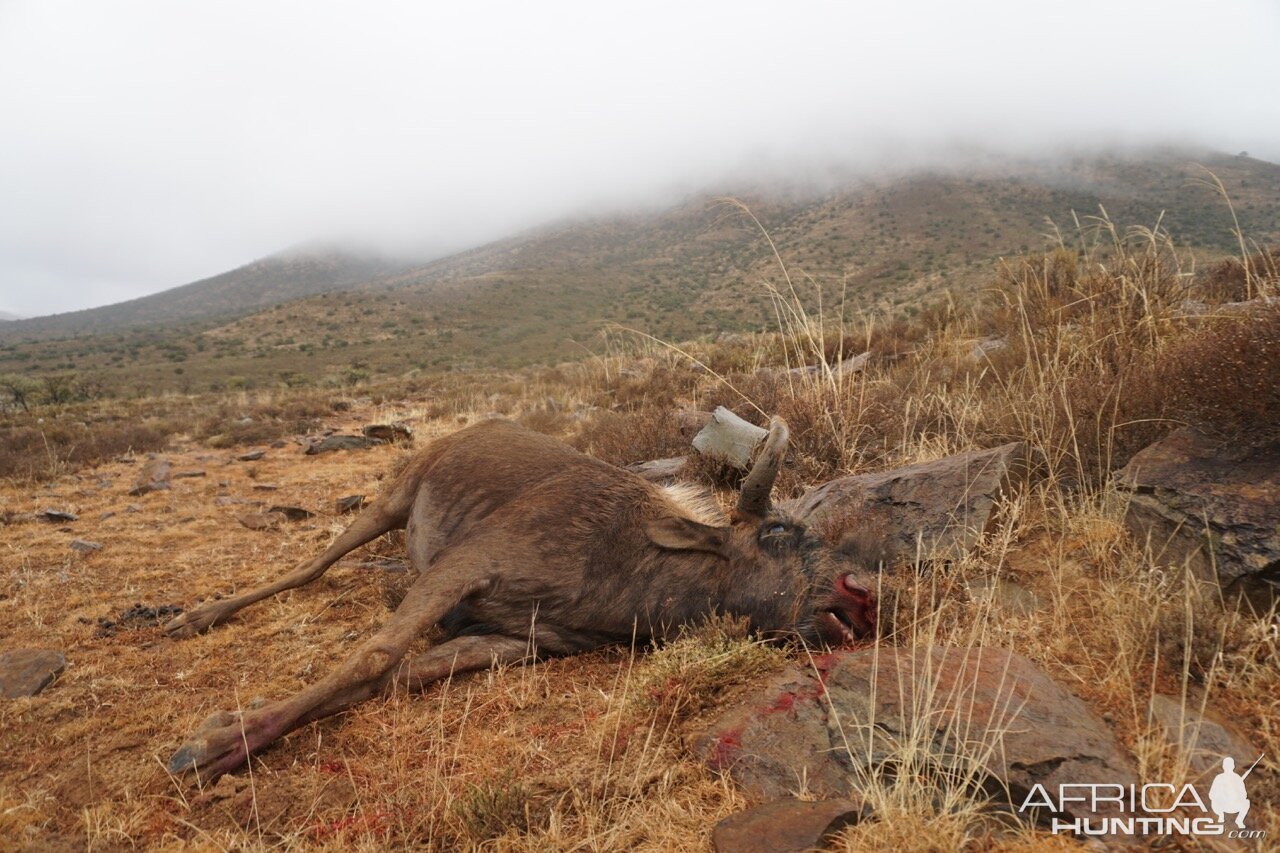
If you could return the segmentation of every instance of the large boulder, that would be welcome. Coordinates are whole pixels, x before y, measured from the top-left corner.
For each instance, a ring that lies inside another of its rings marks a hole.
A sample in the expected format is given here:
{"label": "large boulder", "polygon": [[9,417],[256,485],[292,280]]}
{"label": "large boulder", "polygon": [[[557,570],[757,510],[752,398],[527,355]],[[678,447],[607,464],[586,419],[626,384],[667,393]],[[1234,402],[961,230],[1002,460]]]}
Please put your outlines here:
{"label": "large boulder", "polygon": [[1026,444],[1015,442],[991,449],[976,450],[883,472],[847,476],[813,487],[799,498],[782,504],[784,508],[835,540],[850,532],[872,530],[883,536],[887,559],[892,563],[958,559],[970,552],[994,523],[997,503],[1007,491],[1026,480],[1029,469]]}
{"label": "large boulder", "polygon": [[[1136,781],[1135,770],[1104,722],[1081,700],[1064,689],[1025,658],[1003,649],[920,647],[913,650],[882,647],[820,656],[809,666],[792,666],[755,690],[696,739],[693,747],[713,768],[728,773],[751,798],[766,802],[804,790],[819,798],[858,797],[861,783],[877,771],[901,769],[908,760],[912,772],[960,773],[989,794],[1020,806],[1037,783],[1054,792],[1059,784],[1129,784]],[[1105,803],[1096,814],[1078,805],[1068,818],[1106,817]]]}
{"label": "large boulder", "polygon": [[1207,786],[1222,769],[1222,758],[1231,757],[1242,772],[1262,751],[1237,731],[1231,722],[1208,709],[1201,711],[1192,703],[1164,694],[1153,694],[1149,704],[1150,719],[1156,724],[1155,729],[1167,746],[1185,760],[1190,781]]}
{"label": "large boulder", "polygon": [[1150,544],[1158,559],[1166,565],[1187,566],[1201,578],[1218,580],[1229,593],[1240,595],[1264,608],[1271,604],[1280,590],[1280,439],[1256,442],[1222,442],[1190,427],[1181,429],[1136,454],[1116,476],[1118,486],[1130,494],[1127,523],[1134,535]]}

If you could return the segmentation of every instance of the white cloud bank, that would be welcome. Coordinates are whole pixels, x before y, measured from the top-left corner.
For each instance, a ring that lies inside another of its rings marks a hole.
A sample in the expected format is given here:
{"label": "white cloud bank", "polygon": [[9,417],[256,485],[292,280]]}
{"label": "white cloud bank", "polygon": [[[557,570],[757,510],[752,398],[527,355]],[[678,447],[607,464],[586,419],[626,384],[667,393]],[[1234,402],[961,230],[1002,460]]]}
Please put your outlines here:
{"label": "white cloud bank", "polygon": [[0,11],[0,308],[29,316],[119,301],[213,274],[294,243],[325,237],[366,241],[392,250],[431,253],[458,248],[566,214],[644,204],[741,175],[818,173],[830,167],[870,168],[966,146],[1017,153],[1112,145],[1188,144],[1280,160],[1280,5],[1271,0],[1010,2],[668,3],[114,2],[9,1]]}

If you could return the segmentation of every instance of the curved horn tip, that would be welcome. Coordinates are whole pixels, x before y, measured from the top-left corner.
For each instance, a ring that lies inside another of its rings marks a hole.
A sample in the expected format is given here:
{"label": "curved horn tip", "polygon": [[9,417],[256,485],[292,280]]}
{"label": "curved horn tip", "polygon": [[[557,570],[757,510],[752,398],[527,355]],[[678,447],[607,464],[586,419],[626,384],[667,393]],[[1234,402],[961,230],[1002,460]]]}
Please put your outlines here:
{"label": "curved horn tip", "polygon": [[771,416],[768,436],[756,459],[755,463],[742,486],[736,511],[740,516],[757,517],[764,515],[770,508],[770,494],[784,455],[789,438],[789,429],[785,421],[780,416]]}

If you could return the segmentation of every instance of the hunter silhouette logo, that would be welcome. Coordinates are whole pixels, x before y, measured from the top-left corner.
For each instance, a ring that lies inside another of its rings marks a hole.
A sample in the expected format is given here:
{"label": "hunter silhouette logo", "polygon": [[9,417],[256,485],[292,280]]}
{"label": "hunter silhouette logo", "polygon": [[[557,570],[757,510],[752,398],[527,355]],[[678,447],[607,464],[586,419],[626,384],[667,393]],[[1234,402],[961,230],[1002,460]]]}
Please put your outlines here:
{"label": "hunter silhouette logo", "polygon": [[[1246,829],[1245,820],[1250,808],[1245,781],[1265,756],[1260,755],[1243,774],[1236,773],[1234,757],[1222,758],[1222,772],[1218,773],[1209,787],[1207,802],[1193,783],[1149,782],[1142,784],[1061,783],[1053,790],[1041,784],[1034,785],[1018,810],[1041,808],[1052,811],[1052,832],[1088,836],[1140,836],[1163,835],[1221,836],[1231,839],[1262,839],[1267,831]],[[1228,825],[1227,815],[1235,815],[1234,826]]]}
{"label": "hunter silhouette logo", "polygon": [[1259,756],[1252,766],[1242,775],[1234,773],[1235,763],[1233,757],[1225,757],[1222,762],[1223,771],[1217,775],[1211,785],[1209,793],[1210,804],[1220,823],[1226,824],[1224,814],[1236,814],[1236,827],[1245,829],[1244,820],[1249,810],[1250,805],[1244,781],[1257,765],[1263,756]]}

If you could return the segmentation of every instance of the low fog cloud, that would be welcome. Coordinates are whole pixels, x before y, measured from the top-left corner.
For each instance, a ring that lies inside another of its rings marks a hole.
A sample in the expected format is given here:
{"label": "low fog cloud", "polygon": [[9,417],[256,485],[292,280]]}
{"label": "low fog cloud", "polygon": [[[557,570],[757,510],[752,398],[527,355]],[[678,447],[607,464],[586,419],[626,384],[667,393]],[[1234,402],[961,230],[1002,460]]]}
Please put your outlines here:
{"label": "low fog cloud", "polygon": [[62,2],[0,2],[0,309],[33,315],[119,301],[210,275],[289,245],[318,239],[351,241],[401,254],[428,255],[458,249],[557,217],[654,203],[739,179],[812,178],[832,170],[901,168],[964,149],[1042,155],[1065,149],[1172,144],[1205,146],[1279,161],[1280,7],[1271,0],[1029,3],[1024,2],[775,3],[576,3]]}

